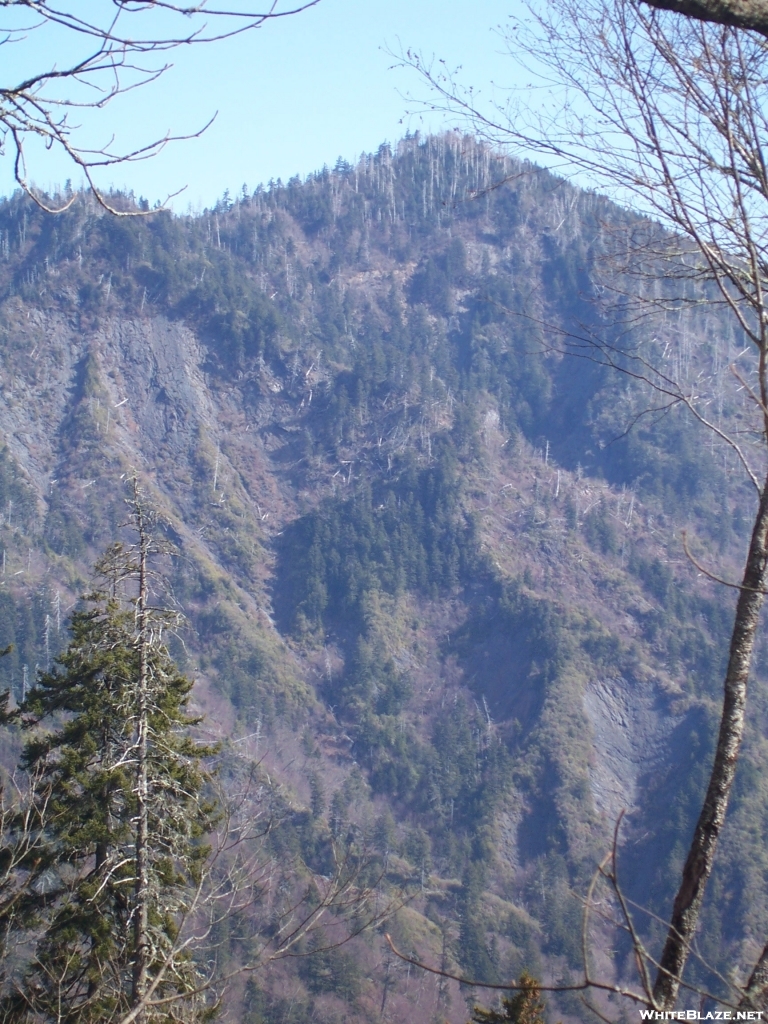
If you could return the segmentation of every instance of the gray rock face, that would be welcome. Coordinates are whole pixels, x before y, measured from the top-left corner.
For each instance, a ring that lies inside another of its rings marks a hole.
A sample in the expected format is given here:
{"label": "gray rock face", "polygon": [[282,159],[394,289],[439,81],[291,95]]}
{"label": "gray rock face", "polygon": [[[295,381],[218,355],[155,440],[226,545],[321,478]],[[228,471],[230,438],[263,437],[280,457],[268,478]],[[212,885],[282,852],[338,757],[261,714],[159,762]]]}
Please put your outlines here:
{"label": "gray rock face", "polygon": [[182,324],[156,317],[143,321],[111,320],[94,340],[94,346],[103,359],[115,410],[123,410],[122,418],[117,411],[115,416],[127,424],[134,423],[136,439],[151,459],[152,447],[168,442],[177,453],[188,454],[194,439],[196,425],[202,425],[215,432],[216,418],[201,366],[205,355],[194,334]]}
{"label": "gray rock face", "polygon": [[652,680],[632,680],[616,677],[591,681],[584,692],[583,703],[593,731],[594,758],[589,768],[592,795],[596,808],[609,824],[615,823],[622,809],[631,814],[641,803],[643,777],[651,774],[670,759],[669,740],[681,718],[672,713],[667,699]]}

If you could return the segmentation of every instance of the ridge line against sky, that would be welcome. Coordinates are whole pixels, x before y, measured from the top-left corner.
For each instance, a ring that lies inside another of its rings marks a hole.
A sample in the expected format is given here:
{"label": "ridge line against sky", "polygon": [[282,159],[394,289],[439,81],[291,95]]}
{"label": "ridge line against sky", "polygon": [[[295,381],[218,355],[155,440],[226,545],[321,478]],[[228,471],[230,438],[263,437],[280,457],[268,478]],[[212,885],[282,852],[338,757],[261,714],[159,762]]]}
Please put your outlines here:
{"label": "ridge line against sky", "polygon": [[[129,149],[170,132],[185,134],[198,130],[218,111],[217,119],[200,138],[173,143],[152,160],[111,169],[99,178],[100,187],[131,191],[154,202],[186,186],[172,205],[176,213],[193,212],[212,206],[227,189],[234,195],[246,184],[250,190],[270,179],[304,177],[342,158],[352,163],[384,142],[394,143],[409,131],[440,131],[450,124],[444,116],[408,117],[406,92],[425,93],[415,76],[394,67],[386,48],[411,47],[445,60],[449,67],[462,66],[462,79],[490,95],[493,85],[515,85],[515,68],[495,30],[510,14],[510,0],[321,0],[315,8],[222,43],[178,49],[171,54],[174,66],[156,83],[117,99],[96,115],[86,112],[81,120],[93,144],[105,144],[113,132],[121,149]],[[26,42],[3,50],[3,83],[15,82],[45,64],[60,63],[62,38],[32,34]],[[78,172],[61,157],[33,150],[29,177],[47,192],[71,179],[76,188],[80,183]],[[14,189],[11,163],[7,156],[0,160],[0,195],[9,196]]]}

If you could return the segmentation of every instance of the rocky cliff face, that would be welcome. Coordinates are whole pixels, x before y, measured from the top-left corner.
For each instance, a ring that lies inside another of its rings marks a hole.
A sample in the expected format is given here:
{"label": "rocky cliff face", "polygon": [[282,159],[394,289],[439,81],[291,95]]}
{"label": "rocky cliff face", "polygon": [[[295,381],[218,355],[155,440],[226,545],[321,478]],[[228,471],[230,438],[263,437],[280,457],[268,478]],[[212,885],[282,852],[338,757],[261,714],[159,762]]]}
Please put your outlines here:
{"label": "rocky cliff face", "polygon": [[[732,600],[690,570],[680,551],[679,530],[687,525],[727,570],[737,565],[748,499],[727,456],[709,451],[679,413],[625,430],[649,404],[648,396],[597,366],[571,361],[550,344],[554,326],[599,318],[596,260],[605,223],[628,216],[528,166],[496,190],[511,165],[467,139],[407,140],[398,150],[217,206],[197,219],[152,218],[110,223],[81,199],[73,212],[53,221],[16,197],[0,208],[0,417],[3,572],[0,595],[0,641],[17,645],[0,670],[16,695],[65,641],[66,611],[86,587],[90,564],[119,533],[127,478],[136,472],[162,515],[177,553],[168,570],[191,627],[178,656],[197,679],[206,730],[261,766],[284,800],[286,843],[308,864],[317,838],[359,829],[388,886],[406,886],[412,900],[392,927],[400,945],[486,981],[532,969],[554,980],[579,970],[579,895],[623,811],[630,896],[663,915],[704,778]],[[342,966],[271,968],[227,1012],[249,1021],[409,1019],[418,1010],[461,1022],[467,1013],[460,991],[398,968],[377,937],[355,943]],[[759,877],[763,854],[744,841],[745,822],[766,820],[761,785],[739,793],[708,923],[717,964],[765,930],[763,901],[739,891],[737,877]],[[627,949],[605,932],[594,938],[602,971],[614,978],[632,971]],[[763,770],[762,748],[753,737],[747,759],[754,777]],[[563,999],[560,1013],[579,1017],[579,1007]],[[13,760],[17,740],[7,736],[6,762]]]}

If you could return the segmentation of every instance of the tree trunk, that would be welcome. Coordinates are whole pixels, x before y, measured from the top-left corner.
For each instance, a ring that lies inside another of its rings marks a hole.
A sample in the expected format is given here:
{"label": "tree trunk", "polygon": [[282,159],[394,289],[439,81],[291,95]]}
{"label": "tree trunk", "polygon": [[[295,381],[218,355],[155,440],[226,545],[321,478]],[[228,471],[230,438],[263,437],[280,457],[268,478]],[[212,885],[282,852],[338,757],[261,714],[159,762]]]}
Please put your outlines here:
{"label": "tree trunk", "polygon": [[[147,992],[149,949],[148,935],[149,913],[148,829],[149,823],[148,800],[148,728],[149,706],[148,694],[149,678],[147,623],[147,552],[148,540],[140,507],[136,495],[135,500],[139,531],[140,558],[139,565],[139,591],[137,603],[138,635],[140,660],[136,711],[137,717],[137,754],[136,787],[137,813],[135,840],[135,862],[134,957],[131,1008],[139,1007]],[[146,1018],[143,1009],[135,1019],[140,1023]]]}
{"label": "tree trunk", "polygon": [[695,19],[717,23],[755,31],[768,37],[768,0],[643,0],[650,6],[679,13]]}
{"label": "tree trunk", "polygon": [[707,882],[712,869],[717,843],[724,821],[744,728],[747,684],[765,584],[768,559],[768,477],[764,484],[754,525],[737,605],[724,686],[723,709],[714,761],[707,792],[691,844],[674,904],[672,916],[653,991],[654,1001],[658,1010],[670,1010],[674,1007],[684,966],[692,943]]}
{"label": "tree trunk", "polygon": [[766,944],[753,970],[746,987],[742,998],[739,1004],[740,1008],[762,1010],[768,1009],[768,944]]}

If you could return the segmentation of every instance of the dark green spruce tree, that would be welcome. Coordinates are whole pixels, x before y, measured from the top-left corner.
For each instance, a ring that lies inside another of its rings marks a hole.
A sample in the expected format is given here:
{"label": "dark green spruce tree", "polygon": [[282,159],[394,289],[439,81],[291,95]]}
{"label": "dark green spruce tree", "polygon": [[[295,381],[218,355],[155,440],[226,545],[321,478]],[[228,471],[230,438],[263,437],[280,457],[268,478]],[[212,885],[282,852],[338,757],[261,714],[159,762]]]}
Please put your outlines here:
{"label": "dark green spruce tree", "polygon": [[19,866],[25,877],[5,929],[19,951],[14,968],[7,967],[0,1018],[4,1022],[80,1024],[129,1021],[145,1023],[201,1020],[210,1016],[205,979],[181,938],[183,926],[194,912],[209,851],[204,837],[215,827],[216,809],[205,796],[208,776],[203,761],[212,751],[189,736],[195,721],[186,711],[192,684],[176,667],[163,640],[175,617],[171,611],[150,607],[151,525],[137,496],[132,506],[138,541],[132,549],[115,545],[96,568],[101,584],[71,619],[71,641],[51,672],[41,675],[19,712],[28,735],[21,766],[33,782],[31,808],[23,807],[3,839],[8,850],[29,849]]}

